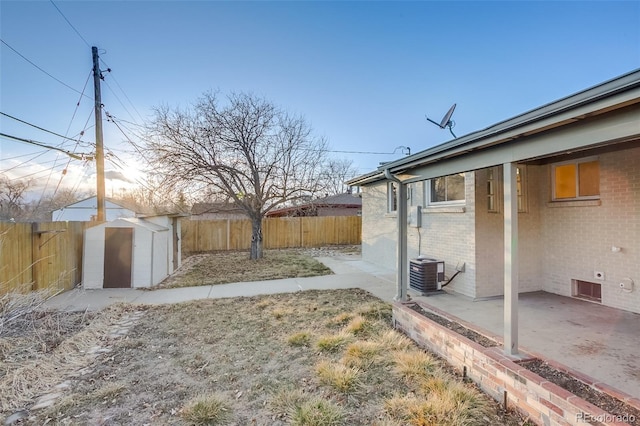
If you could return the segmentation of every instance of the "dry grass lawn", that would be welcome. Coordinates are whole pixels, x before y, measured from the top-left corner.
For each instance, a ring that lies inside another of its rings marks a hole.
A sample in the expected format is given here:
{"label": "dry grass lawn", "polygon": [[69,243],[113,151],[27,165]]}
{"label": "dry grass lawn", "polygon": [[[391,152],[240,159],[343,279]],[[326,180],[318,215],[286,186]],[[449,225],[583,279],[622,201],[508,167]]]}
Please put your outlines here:
{"label": "dry grass lawn", "polygon": [[287,278],[318,276],[332,274],[331,270],[319,261],[299,250],[265,250],[264,258],[256,261],[249,260],[249,253],[245,251],[235,251],[198,254],[185,259],[183,269],[166,280],[158,287],[165,288],[195,286],[280,279]]}
{"label": "dry grass lawn", "polygon": [[[91,359],[91,370],[76,376],[53,406],[32,412],[26,424],[181,425],[451,425],[521,425],[523,420],[511,413],[504,415],[494,401],[449,371],[445,364],[417,347],[408,339],[391,328],[391,307],[363,290],[334,290],[259,297],[198,301],[173,305],[136,307],[146,313],[134,323],[126,336],[115,339],[97,338],[109,351]],[[18,345],[30,332],[0,336],[4,380],[22,363],[45,362],[57,351],[51,349],[33,352],[31,359],[18,359],[8,345]],[[116,306],[100,313],[89,322],[84,318],[72,321],[74,329],[60,337],[59,347],[90,329],[95,338],[93,324],[110,324],[130,308]],[[2,398],[2,418],[21,407],[29,407],[35,395],[45,391],[42,386],[34,393]],[[43,381],[51,386],[70,378],[67,370],[57,378],[52,370]],[[67,344],[65,349],[69,355],[86,350],[81,344],[76,349]],[[45,330],[40,330],[38,339],[46,341]]]}

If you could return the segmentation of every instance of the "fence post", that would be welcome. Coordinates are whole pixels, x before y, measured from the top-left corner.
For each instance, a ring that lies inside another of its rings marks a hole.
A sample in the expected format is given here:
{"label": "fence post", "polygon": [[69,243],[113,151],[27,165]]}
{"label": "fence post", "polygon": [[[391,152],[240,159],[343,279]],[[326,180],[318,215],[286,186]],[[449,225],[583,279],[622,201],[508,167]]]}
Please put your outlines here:
{"label": "fence post", "polygon": [[304,248],[303,233],[302,217],[298,217],[299,225],[299,234],[300,248]]}
{"label": "fence post", "polygon": [[36,291],[38,288],[39,282],[38,284],[40,273],[39,275],[40,266],[39,268],[40,250],[39,244],[40,234],[38,233],[39,225],[36,221],[31,224],[31,239],[32,247],[31,256],[32,278],[31,291]]}

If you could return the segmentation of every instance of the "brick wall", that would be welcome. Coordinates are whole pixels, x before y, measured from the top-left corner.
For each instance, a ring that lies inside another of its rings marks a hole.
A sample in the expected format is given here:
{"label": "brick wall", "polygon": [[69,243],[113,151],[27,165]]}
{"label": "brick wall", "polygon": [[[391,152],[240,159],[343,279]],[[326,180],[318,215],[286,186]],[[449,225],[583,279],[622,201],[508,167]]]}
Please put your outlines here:
{"label": "brick wall", "polygon": [[362,258],[367,261],[382,266],[386,268],[395,270],[396,266],[397,232],[397,218],[395,214],[387,214],[387,182],[383,182],[361,188],[363,192],[362,201]]}
{"label": "brick wall", "polygon": [[[539,186],[539,196],[542,201],[541,212],[542,268],[543,290],[566,296],[572,296],[572,279],[600,283],[602,291],[602,304],[613,307],[640,313],[640,147],[600,155],[600,198],[599,202],[567,203],[550,203],[550,165],[545,166],[542,174],[545,184]],[[635,283],[634,290],[628,293],[620,289],[619,284],[625,278],[631,278]],[[594,279],[594,271],[604,271],[604,280]],[[623,251],[616,253],[611,251],[612,246],[621,247]]]}
{"label": "brick wall", "polygon": [[[429,207],[425,199],[422,205],[427,207],[423,208],[421,235],[421,253],[445,262],[445,273],[450,278],[455,272],[455,268],[458,262],[465,263],[465,272],[458,275],[447,288],[470,297],[476,297],[476,259],[475,254],[476,250],[475,227],[475,175],[472,171],[465,174],[465,201],[464,205]],[[426,196],[424,191],[420,191],[422,196]],[[415,243],[410,245],[416,247]]]}
{"label": "brick wall", "polygon": [[[584,418],[615,419],[612,415],[533,373],[505,356],[500,346],[486,348],[428,319],[400,303],[395,303],[392,308],[395,327],[404,332],[419,345],[432,351],[444,359],[461,373],[466,367],[466,375],[486,393],[501,403],[506,390],[508,407],[519,409],[529,420],[541,425],[574,425],[587,424]],[[601,386],[600,390],[609,393],[636,408],[640,409],[640,400],[610,388]],[[478,332],[476,328],[455,317],[449,318]],[[624,425],[624,422],[604,421],[597,424],[608,424]],[[483,331],[486,336],[501,343],[500,338]],[[594,381],[583,375],[584,381],[593,386]],[[525,353],[525,357],[533,358],[533,356]],[[564,368],[558,364],[554,364],[558,368]]]}
{"label": "brick wall", "polygon": [[[640,147],[600,155],[600,200],[593,202],[573,202],[550,203],[550,165],[526,165],[527,211],[519,214],[519,283],[521,292],[541,290],[572,297],[572,279],[602,283],[602,305],[640,313],[640,165]],[[486,169],[465,174],[466,202],[464,206],[432,208],[426,204],[423,181],[412,185],[410,204],[423,206],[422,225],[420,229],[408,226],[408,254],[411,259],[423,254],[445,261],[447,276],[453,276],[457,262],[465,262],[465,273],[459,274],[448,288],[474,298],[503,295],[503,213],[488,213],[486,197]],[[395,214],[387,214],[387,187],[385,182],[363,188],[363,259],[394,270],[396,265],[397,218]],[[618,284],[626,278],[631,278],[635,284],[633,292],[621,290]],[[605,280],[594,280],[593,271],[604,271]],[[611,251],[612,246],[621,247],[623,251],[616,253]]]}
{"label": "brick wall", "polygon": [[[476,172],[476,211],[475,218],[477,275],[476,273],[476,298],[504,295],[504,212],[502,190],[502,167],[499,166],[495,177],[497,189],[496,203],[499,207],[496,212],[488,212],[487,189],[487,169],[483,169]],[[525,186],[525,211],[518,213],[519,285],[520,292],[538,291],[543,289],[543,282],[541,278],[542,249],[540,235],[540,200],[535,189],[539,183],[540,167],[526,165],[524,182]]]}
{"label": "brick wall", "polygon": [[[449,278],[454,274],[457,263],[465,263],[465,272],[458,275],[448,288],[471,297],[475,297],[475,252],[474,221],[475,183],[474,172],[465,173],[465,189],[466,203],[462,205],[423,208],[422,228],[408,227],[408,255],[411,260],[421,254],[431,256],[445,261],[446,274]],[[397,215],[387,213],[387,184],[383,182],[363,188],[363,212],[362,255],[364,260],[378,264],[395,270],[397,257]],[[411,185],[411,197],[409,205],[426,207],[424,183],[419,182]]]}

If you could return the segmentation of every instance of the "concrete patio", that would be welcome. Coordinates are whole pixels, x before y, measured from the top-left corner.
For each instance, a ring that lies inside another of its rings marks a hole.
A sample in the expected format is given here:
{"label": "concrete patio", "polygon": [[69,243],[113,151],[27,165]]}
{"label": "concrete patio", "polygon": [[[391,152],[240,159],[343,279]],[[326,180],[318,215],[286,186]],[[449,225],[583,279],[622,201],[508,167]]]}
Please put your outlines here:
{"label": "concrete patio", "polygon": [[[636,398],[640,397],[640,315],[603,306],[594,303],[544,292],[519,294],[519,348],[530,353],[539,354],[612,386]],[[474,301],[462,294],[444,292],[429,296],[411,295],[414,300],[475,325],[480,331],[484,330],[501,338],[503,333],[503,315],[504,302],[502,298]]]}

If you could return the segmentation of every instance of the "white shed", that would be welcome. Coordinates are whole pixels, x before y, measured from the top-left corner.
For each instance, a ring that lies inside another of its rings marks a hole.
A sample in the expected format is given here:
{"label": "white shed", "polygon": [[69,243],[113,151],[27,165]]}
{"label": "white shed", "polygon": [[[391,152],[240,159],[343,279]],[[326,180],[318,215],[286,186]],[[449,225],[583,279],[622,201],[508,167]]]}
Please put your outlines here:
{"label": "white shed", "polygon": [[150,287],[159,283],[174,271],[172,227],[163,226],[141,218],[122,218],[86,229],[84,237],[83,262],[83,288],[88,289],[113,288],[131,288]]}

